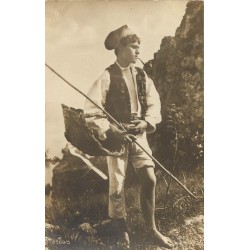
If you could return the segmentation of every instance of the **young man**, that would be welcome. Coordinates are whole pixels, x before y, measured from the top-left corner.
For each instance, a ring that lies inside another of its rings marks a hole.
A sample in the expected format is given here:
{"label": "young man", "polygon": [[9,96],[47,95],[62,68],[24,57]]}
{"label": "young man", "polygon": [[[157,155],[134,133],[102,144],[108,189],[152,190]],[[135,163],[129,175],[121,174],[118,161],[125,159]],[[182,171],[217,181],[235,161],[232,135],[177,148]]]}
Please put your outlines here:
{"label": "young man", "polygon": [[[105,40],[105,45],[106,49],[115,51],[117,58],[116,62],[107,68],[98,80],[94,84],[89,92],[89,97],[111,114],[117,121],[123,124],[128,129],[128,133],[126,133],[115,125],[109,120],[103,117],[93,116],[87,120],[89,126],[95,130],[101,141],[105,142],[108,138],[112,138],[116,146],[123,145],[125,151],[123,155],[118,157],[112,156],[107,156],[109,175],[109,214],[114,224],[120,231],[120,240],[129,248],[129,238],[126,226],[126,217],[124,187],[124,182],[126,174],[126,170],[129,156],[139,178],[141,186],[140,200],[142,213],[145,221],[147,232],[158,244],[171,248],[173,245],[170,239],[164,236],[157,230],[155,222],[155,193],[156,179],[154,171],[154,163],[150,157],[139,147],[134,143],[134,139],[147,150],[151,155],[151,151],[147,142],[146,133],[151,133],[155,131],[157,123],[161,122],[160,105],[160,101],[159,96],[152,81],[142,69],[134,66],[138,58],[140,46],[140,40],[136,34],[125,25],[110,33]],[[90,114],[96,114],[101,112],[91,102],[86,101],[84,111]]]}

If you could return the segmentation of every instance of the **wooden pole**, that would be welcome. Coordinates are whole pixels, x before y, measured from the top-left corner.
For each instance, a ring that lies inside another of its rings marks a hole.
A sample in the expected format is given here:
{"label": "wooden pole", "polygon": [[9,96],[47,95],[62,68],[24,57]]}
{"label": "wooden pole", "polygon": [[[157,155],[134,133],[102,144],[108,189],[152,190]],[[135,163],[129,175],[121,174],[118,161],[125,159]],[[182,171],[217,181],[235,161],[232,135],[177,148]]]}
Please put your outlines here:
{"label": "wooden pole", "polygon": [[[107,112],[107,111],[97,104],[90,98],[88,96],[78,89],[63,77],[47,64],[45,63],[46,66],[60,78],[70,86],[86,98],[97,107],[101,110],[118,126],[126,132],[127,132],[123,125],[120,123]],[[142,146],[136,141],[133,142],[140,147],[158,166],[166,173],[181,187],[192,197],[196,199],[197,199],[194,194],[186,188],[184,184],[183,184],[174,176],[154,157]]]}

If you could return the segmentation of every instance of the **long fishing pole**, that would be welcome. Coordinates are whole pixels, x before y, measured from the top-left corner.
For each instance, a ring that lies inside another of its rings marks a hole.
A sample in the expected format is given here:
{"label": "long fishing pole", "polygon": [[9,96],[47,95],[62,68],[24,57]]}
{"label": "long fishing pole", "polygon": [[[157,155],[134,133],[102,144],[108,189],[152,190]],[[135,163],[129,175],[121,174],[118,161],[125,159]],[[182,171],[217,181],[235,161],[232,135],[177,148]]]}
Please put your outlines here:
{"label": "long fishing pole", "polygon": [[[121,128],[126,132],[127,132],[123,125],[120,123],[107,112],[107,111],[97,104],[90,98],[88,96],[78,89],[63,77],[47,64],[45,63],[46,66],[60,78],[70,86],[86,98],[93,104],[105,113],[115,124]],[[146,154],[165,172],[181,187],[191,196],[196,199],[197,199],[195,195],[189,190],[185,187],[185,185],[181,183],[178,179],[167,170],[157,159],[147,152],[147,150],[136,141],[134,141]]]}

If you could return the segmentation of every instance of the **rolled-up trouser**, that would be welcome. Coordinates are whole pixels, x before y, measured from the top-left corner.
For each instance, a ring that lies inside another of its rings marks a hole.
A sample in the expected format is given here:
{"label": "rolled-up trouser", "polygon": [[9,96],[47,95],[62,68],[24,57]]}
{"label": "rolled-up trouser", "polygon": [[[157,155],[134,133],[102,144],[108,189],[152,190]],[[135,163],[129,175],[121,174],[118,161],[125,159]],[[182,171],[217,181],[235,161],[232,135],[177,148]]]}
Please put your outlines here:
{"label": "rolled-up trouser", "polygon": [[[127,217],[126,216],[125,202],[124,185],[126,171],[128,163],[128,157],[130,157],[130,160],[136,170],[137,170],[145,166],[150,166],[154,167],[155,165],[151,158],[137,145],[135,143],[131,143],[126,145],[126,149],[124,155],[118,157],[110,156],[107,157],[109,174],[109,216],[114,219],[123,218]],[[148,144],[146,136],[146,132],[143,133],[137,136],[137,141],[140,145],[144,147],[149,154],[153,154]]]}

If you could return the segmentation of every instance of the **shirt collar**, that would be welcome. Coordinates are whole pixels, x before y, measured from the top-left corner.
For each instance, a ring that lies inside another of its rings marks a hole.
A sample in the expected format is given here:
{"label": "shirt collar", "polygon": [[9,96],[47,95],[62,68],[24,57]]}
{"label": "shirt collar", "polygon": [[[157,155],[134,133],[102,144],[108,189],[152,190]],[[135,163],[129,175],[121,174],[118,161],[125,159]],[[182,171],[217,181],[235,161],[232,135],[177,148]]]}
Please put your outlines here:
{"label": "shirt collar", "polygon": [[130,69],[131,65],[131,63],[129,66],[125,67],[123,67],[116,61],[115,63],[118,65],[121,70],[125,70]]}

